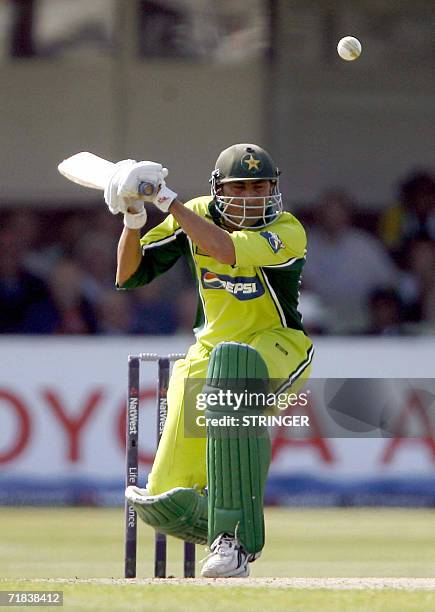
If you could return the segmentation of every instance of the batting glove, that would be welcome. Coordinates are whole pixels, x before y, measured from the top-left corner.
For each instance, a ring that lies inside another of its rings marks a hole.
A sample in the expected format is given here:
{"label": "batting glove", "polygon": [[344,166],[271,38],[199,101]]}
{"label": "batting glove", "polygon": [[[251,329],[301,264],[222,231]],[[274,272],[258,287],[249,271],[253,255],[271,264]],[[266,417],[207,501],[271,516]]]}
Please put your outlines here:
{"label": "batting glove", "polygon": [[[142,228],[145,224],[147,219],[147,212],[142,201],[137,201],[132,205],[130,204],[128,211],[124,213],[124,224],[126,228],[133,229],[138,229]],[[130,212],[133,207],[134,212]]]}
{"label": "batting glove", "polygon": [[121,177],[126,171],[137,163],[135,160],[130,159],[126,159],[115,164],[114,171],[105,188],[104,193],[104,199],[109,209],[112,214],[126,213],[128,205],[123,198],[118,195],[118,184]]}
{"label": "batting glove", "polygon": [[147,161],[139,162],[132,166],[126,167],[125,171],[119,177],[117,194],[121,197],[130,197],[137,196],[139,188],[141,183],[149,183],[153,188],[150,193],[142,196],[144,201],[152,203],[163,212],[168,212],[170,204],[178,195],[167,187],[164,180],[168,174],[168,170],[158,163]]}
{"label": "batting glove", "polygon": [[154,205],[162,211],[166,213],[169,212],[169,208],[172,203],[177,197],[178,194],[167,187],[165,182],[163,181],[159,191],[158,191],[153,200]]}

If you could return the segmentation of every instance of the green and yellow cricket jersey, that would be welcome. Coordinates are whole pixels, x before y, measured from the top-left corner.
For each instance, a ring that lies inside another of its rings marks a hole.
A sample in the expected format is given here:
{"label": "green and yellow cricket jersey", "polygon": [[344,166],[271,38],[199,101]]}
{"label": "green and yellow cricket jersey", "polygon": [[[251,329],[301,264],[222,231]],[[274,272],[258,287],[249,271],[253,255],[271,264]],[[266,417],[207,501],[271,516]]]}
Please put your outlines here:
{"label": "green and yellow cricket jersey", "polygon": [[[221,263],[202,252],[190,239],[171,214],[162,223],[149,231],[141,239],[143,258],[137,270],[120,288],[127,289],[145,285],[167,270],[182,256],[187,257],[198,288],[199,298],[194,333],[201,343],[210,348],[224,341],[248,342],[255,335],[267,330],[287,328],[303,331],[301,316],[297,310],[301,272],[305,262],[306,246],[306,234],[300,222],[290,213],[284,212],[276,221],[264,228],[234,231],[229,234],[235,246],[236,262],[233,266]],[[219,222],[212,196],[204,196],[189,201],[185,205],[200,216],[212,222]]]}

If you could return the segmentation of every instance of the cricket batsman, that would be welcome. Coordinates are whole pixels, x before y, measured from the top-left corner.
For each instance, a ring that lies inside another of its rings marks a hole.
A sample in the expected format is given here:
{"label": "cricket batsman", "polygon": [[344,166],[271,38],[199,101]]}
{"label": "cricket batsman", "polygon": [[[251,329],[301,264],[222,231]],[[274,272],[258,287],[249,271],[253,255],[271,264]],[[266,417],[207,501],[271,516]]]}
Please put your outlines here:
{"label": "cricket batsman", "polygon": [[[205,411],[205,436],[186,436],[184,414],[195,409],[185,391],[185,380],[202,379],[207,394],[244,386],[247,381],[279,381],[273,392],[283,391],[308,376],[313,355],[312,343],[305,333],[297,307],[301,274],[306,255],[306,234],[300,222],[289,212],[284,212],[279,185],[279,170],[268,152],[255,144],[235,144],[221,152],[211,175],[211,194],[182,203],[165,182],[168,172],[160,163],[125,160],[117,164],[103,195],[111,213],[124,213],[124,228],[118,245],[117,288],[130,289],[147,284],[167,270],[182,256],[187,258],[198,289],[198,305],[194,330],[196,340],[184,359],[175,362],[168,390],[168,418],[145,489],[127,486],[126,497],[143,521],[158,531],[191,542],[208,543],[211,552],[203,562],[202,577],[247,577],[250,563],[260,556],[265,540],[263,506],[263,494],[271,457],[270,437],[266,427],[237,425],[221,418],[234,416],[234,407],[225,401],[209,403]],[[141,236],[147,217],[144,201],[152,204],[168,215],[162,223]],[[153,193],[138,202],[138,189],[141,181],[155,185]],[[239,407],[243,414],[260,413],[267,407],[246,405]]]}

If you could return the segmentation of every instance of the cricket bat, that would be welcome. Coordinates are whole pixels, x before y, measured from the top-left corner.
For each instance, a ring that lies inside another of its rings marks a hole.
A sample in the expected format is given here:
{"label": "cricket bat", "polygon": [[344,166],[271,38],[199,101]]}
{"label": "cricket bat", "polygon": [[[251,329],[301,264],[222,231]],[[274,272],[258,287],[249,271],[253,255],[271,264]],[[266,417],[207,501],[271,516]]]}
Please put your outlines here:
{"label": "cricket bat", "polygon": [[[89,152],[80,152],[62,161],[58,166],[58,171],[69,180],[82,186],[104,191],[105,188],[113,173],[115,164]],[[138,187],[138,195],[149,196],[153,194],[156,187],[153,183],[147,182],[141,182]]]}

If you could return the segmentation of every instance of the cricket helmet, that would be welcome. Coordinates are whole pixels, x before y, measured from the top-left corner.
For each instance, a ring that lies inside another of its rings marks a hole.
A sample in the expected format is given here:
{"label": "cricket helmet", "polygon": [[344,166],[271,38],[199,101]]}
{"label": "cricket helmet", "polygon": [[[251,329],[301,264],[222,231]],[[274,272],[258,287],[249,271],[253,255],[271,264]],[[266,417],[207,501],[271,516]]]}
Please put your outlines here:
{"label": "cricket helmet", "polygon": [[[210,179],[211,187],[211,193],[215,199],[217,211],[223,219],[230,222],[232,226],[242,229],[254,229],[267,226],[280,216],[283,210],[281,194],[279,190],[279,170],[269,153],[257,145],[253,144],[235,144],[221,152],[217,160]],[[221,191],[222,184],[239,181],[257,181],[259,180],[268,180],[272,182],[271,194],[267,197],[248,197],[222,196]],[[252,226],[252,218],[258,219]],[[227,212],[230,205],[233,212]]]}

